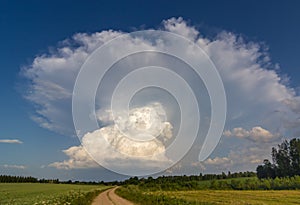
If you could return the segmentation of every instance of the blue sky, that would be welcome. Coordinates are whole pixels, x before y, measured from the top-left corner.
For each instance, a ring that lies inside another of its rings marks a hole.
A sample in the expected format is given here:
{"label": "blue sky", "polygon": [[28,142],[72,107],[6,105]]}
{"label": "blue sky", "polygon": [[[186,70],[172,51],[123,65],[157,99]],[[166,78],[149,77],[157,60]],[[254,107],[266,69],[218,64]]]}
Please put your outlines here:
{"label": "blue sky", "polygon": [[[232,32],[243,37],[246,41],[250,41],[262,44],[267,47],[272,63],[280,65],[279,76],[287,75],[290,79],[289,86],[297,92],[300,80],[299,70],[300,66],[299,56],[300,50],[300,15],[299,11],[300,5],[298,1],[266,1],[259,1],[148,1],[143,4],[139,1],[111,2],[90,1],[86,3],[81,1],[52,1],[48,3],[37,1],[30,1],[22,3],[11,1],[1,1],[0,6],[1,67],[0,91],[1,95],[0,108],[0,139],[18,139],[24,143],[0,143],[0,173],[30,175],[47,178],[56,177],[62,179],[96,179],[105,180],[118,179],[123,177],[109,171],[94,168],[88,169],[57,170],[53,167],[46,167],[51,163],[64,160],[66,156],[62,151],[69,147],[79,145],[79,140],[75,137],[62,135],[52,130],[48,130],[39,126],[40,125],[29,118],[35,111],[34,105],[23,98],[28,82],[20,73],[22,68],[32,64],[35,57],[55,49],[62,40],[72,37],[76,33],[91,33],[110,29],[127,32],[150,28],[158,28],[163,20],[181,17],[190,25],[200,31],[202,35],[208,38],[213,38],[222,31]],[[219,159],[226,160],[226,156],[219,155]],[[235,126],[230,126],[226,129],[231,130]],[[232,130],[228,135],[234,135]],[[16,166],[26,166],[24,168]]]}

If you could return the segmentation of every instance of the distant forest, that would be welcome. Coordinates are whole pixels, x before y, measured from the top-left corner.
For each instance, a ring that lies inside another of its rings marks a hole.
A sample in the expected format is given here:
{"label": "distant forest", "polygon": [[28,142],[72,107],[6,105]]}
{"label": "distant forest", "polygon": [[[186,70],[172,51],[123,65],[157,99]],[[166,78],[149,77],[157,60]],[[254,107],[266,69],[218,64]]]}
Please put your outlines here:
{"label": "distant forest", "polygon": [[4,175],[0,175],[0,183],[47,183],[60,184],[58,183],[65,184],[102,184],[105,182],[88,182],[70,181],[72,180],[64,181],[59,181],[59,179],[38,179],[34,177],[28,176],[16,176]]}
{"label": "distant forest", "polygon": [[226,179],[235,178],[248,177],[252,177],[256,176],[256,172],[244,172],[232,173],[228,172],[226,175],[224,172],[221,174],[203,174],[187,176],[186,175],[180,176],[161,176],[155,179],[151,177],[145,178],[132,177],[124,181],[119,181],[105,182],[101,181],[99,182],[91,181],[87,182],[83,181],[74,181],[70,180],[66,181],[59,181],[59,179],[39,179],[29,176],[18,176],[0,175],[0,183],[54,183],[59,184],[57,183],[70,184],[92,184],[115,185],[123,185],[132,184],[134,185],[142,183],[150,183],[154,182],[157,183],[172,182],[183,181],[187,182],[192,181],[202,181],[209,180]]}

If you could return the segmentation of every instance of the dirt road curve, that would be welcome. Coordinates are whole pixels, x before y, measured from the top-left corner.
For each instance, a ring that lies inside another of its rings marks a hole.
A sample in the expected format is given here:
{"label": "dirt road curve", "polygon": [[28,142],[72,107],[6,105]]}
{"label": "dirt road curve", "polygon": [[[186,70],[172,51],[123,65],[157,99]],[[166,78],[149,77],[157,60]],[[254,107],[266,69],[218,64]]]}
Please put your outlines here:
{"label": "dirt road curve", "polygon": [[117,187],[110,189],[103,192],[98,195],[94,200],[92,204],[93,205],[134,205],[133,203],[123,198],[122,198],[115,194],[115,189],[116,191]]}

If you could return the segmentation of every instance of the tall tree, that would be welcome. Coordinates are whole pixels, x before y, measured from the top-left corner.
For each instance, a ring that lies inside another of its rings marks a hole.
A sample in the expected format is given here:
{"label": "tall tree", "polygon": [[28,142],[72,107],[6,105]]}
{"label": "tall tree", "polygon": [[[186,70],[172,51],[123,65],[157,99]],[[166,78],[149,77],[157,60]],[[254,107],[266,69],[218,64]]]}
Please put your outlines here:
{"label": "tall tree", "polygon": [[257,168],[257,176],[260,178],[268,178],[283,177],[299,175],[300,177],[300,139],[293,139],[288,142],[287,139],[280,144],[279,144],[277,148],[273,147],[272,150],[272,156],[273,164],[270,163],[269,160],[264,160],[264,165],[259,165]]}
{"label": "tall tree", "polygon": [[278,145],[278,151],[277,149],[273,150],[274,157],[273,155],[272,158],[275,158],[276,163],[277,167],[277,175],[280,177],[290,176],[291,174],[291,167],[290,150],[289,142],[286,139],[285,141]]}
{"label": "tall tree", "polygon": [[264,165],[259,165],[256,170],[257,172],[257,177],[261,179],[262,178],[274,178],[276,177],[275,168],[274,170],[274,166],[275,165],[271,164],[271,162],[267,159],[264,160]]}
{"label": "tall tree", "polygon": [[300,139],[292,139],[290,142],[290,153],[291,163],[291,167],[293,175],[300,175]]}

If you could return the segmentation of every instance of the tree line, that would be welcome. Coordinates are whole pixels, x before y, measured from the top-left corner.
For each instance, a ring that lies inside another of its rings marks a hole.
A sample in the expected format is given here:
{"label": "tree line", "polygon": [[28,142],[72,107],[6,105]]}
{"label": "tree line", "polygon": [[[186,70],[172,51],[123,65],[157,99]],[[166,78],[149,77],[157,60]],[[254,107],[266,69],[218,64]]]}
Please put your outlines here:
{"label": "tree line", "polygon": [[78,184],[82,185],[85,184],[92,185],[101,184],[105,184],[105,182],[101,181],[102,182],[88,181],[90,182],[80,181],[74,181],[70,180],[66,181],[61,181],[58,179],[40,179],[30,176],[18,176],[4,175],[0,175],[0,183],[43,183],[62,184]]}
{"label": "tree line", "polygon": [[110,185],[108,186],[117,185],[123,185],[134,184],[132,185],[145,184],[151,186],[154,184],[164,184],[175,183],[197,181],[215,180],[220,179],[227,179],[245,177],[252,177],[256,176],[256,172],[238,172],[234,173],[228,172],[226,175],[223,171],[221,174],[203,174],[187,176],[186,175],[180,176],[162,176],[155,178],[151,177],[145,178],[132,177],[123,181],[113,181],[109,182],[99,181],[101,182],[91,181],[88,182],[84,181],[74,181],[70,180],[66,181],[61,181],[58,179],[40,179],[30,176],[20,176],[0,175],[0,183],[52,183],[59,184],[57,183],[66,184],[93,184]]}
{"label": "tree line", "polygon": [[295,138],[289,141],[286,140],[277,146],[272,148],[272,153],[271,151],[272,159],[272,163],[267,159],[264,160],[263,165],[259,165],[256,170],[257,172],[257,177],[260,179],[266,178],[287,177],[300,176],[300,139]]}
{"label": "tree line", "polygon": [[4,175],[0,175],[0,182],[3,183],[37,183],[38,181],[38,179],[30,176],[16,176]]}
{"label": "tree line", "polygon": [[199,175],[192,175],[186,176],[188,175],[168,176],[160,176],[156,178],[151,177],[145,178],[132,177],[128,179],[123,182],[120,183],[124,185],[128,184],[132,184],[135,185],[143,183],[165,183],[169,182],[190,181],[202,181],[209,180],[226,179],[237,178],[248,177],[252,177],[256,176],[256,172],[245,171],[247,172],[238,172],[234,173],[228,172],[227,174],[223,172],[220,174],[204,174],[200,173]]}
{"label": "tree line", "polygon": [[234,173],[228,172],[227,174],[223,172],[220,174],[204,174],[185,176],[187,175],[177,176],[162,176],[155,178],[151,177],[145,178],[132,177],[122,182],[119,182],[118,185],[126,185],[124,186],[132,185],[136,185],[141,189],[154,190],[152,191],[159,190],[187,190],[202,189],[209,188],[210,181],[217,180],[224,180],[238,178],[247,178],[256,177],[256,173],[247,171],[248,172],[240,172]]}

